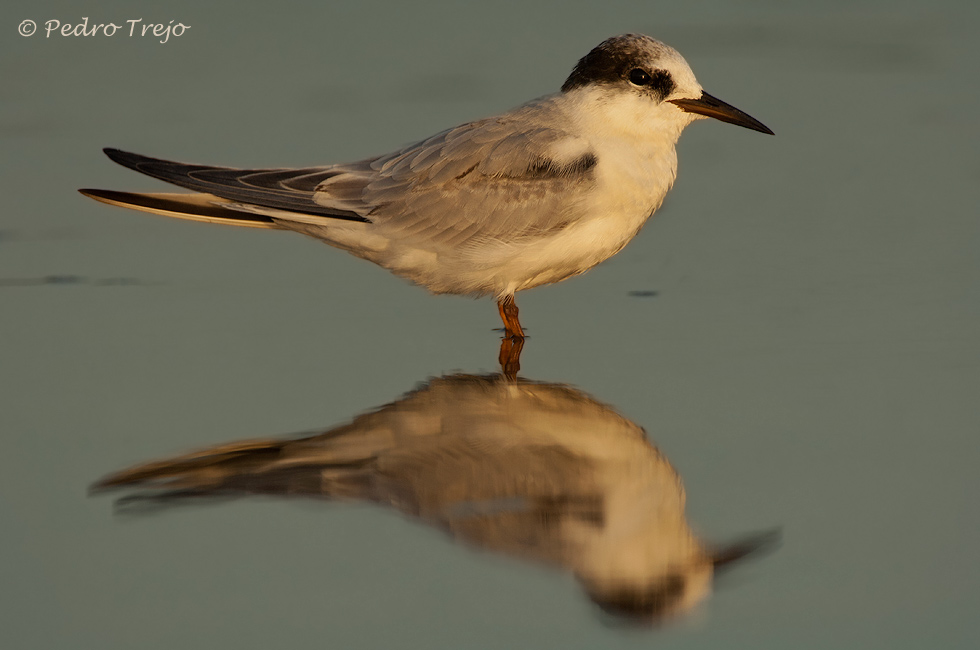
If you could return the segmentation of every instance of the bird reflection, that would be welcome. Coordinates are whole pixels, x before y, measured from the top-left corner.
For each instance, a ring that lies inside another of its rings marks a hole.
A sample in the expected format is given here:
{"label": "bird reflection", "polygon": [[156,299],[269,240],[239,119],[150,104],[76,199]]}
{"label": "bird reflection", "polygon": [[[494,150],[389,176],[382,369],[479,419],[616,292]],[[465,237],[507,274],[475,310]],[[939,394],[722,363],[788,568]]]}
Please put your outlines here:
{"label": "bird reflection", "polygon": [[497,375],[460,375],[437,378],[390,404],[355,418],[352,422],[309,437],[234,442],[134,467],[101,479],[92,490],[143,487],[142,491],[118,500],[119,507],[138,510],[184,503],[202,498],[266,495],[364,501],[386,506],[447,532],[452,538],[488,550],[542,562],[571,572],[600,609],[630,621],[654,622],[690,609],[709,593],[715,571],[773,542],[771,532],[719,548],[705,543],[693,533],[684,515],[685,493],[679,476],[638,425],[572,387]]}

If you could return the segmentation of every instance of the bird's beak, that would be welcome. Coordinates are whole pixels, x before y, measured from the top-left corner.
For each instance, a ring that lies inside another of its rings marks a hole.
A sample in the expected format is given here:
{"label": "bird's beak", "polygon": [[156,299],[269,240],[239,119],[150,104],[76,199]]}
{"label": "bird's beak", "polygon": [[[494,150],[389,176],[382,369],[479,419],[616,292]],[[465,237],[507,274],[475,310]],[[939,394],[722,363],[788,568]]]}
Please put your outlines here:
{"label": "bird's beak", "polygon": [[774,132],[757,120],[740,110],[714,97],[706,92],[702,92],[701,98],[695,99],[681,99],[667,100],[676,105],[684,111],[694,113],[764,133],[774,135]]}

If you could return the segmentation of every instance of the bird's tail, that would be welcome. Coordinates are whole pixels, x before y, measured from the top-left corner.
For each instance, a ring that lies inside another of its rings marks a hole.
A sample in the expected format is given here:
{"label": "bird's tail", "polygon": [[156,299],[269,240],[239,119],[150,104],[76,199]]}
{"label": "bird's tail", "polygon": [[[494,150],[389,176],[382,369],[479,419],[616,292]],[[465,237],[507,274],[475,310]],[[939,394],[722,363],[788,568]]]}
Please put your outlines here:
{"label": "bird's tail", "polygon": [[231,225],[274,229],[282,227],[275,221],[276,217],[292,219],[320,221],[324,219],[363,222],[368,220],[358,213],[319,205],[315,199],[316,189],[323,180],[337,174],[330,166],[293,169],[239,169],[183,163],[154,158],[107,147],[104,151],[112,161],[133,170],[194,192],[190,194],[168,193],[134,193],[95,189],[80,189],[83,195],[105,203],[177,218]]}
{"label": "bird's tail", "polygon": [[138,210],[155,214],[189,220],[247,227],[274,229],[282,229],[270,216],[242,211],[236,203],[205,193],[138,193],[96,189],[79,189],[81,194],[104,203]]}

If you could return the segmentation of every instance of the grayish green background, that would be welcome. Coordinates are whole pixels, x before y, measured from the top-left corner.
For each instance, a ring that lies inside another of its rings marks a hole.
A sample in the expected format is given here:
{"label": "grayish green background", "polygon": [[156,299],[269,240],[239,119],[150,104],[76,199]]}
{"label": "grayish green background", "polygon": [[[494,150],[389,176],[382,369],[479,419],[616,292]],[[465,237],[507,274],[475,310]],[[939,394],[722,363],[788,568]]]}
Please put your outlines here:
{"label": "grayish green background", "polygon": [[[978,576],[978,212],[979,12],[975,2],[488,2],[214,3],[14,2],[0,8],[0,575],[0,646],[7,648],[593,648],[597,647],[732,648],[976,648]],[[556,90],[578,57],[610,34],[646,32],[680,49],[707,90],[772,126],[775,139],[720,123],[697,123],[680,140],[680,178],[661,212],[623,253],[583,277],[521,294],[522,318],[531,335],[523,360],[525,377],[575,384],[642,425],[684,477],[693,525],[711,539],[782,525],[783,548],[741,568],[693,617],[655,631],[607,628],[568,575],[453,545],[439,533],[368,506],[251,500],[135,518],[114,517],[110,498],[88,498],[86,486],[110,470],[208,444],[327,427],[397,397],[431,375],[494,370],[498,337],[492,302],[432,296],[362,261],[295,235],[184,223],[102,206],[75,193],[78,186],[154,190],[163,186],[110,163],[99,150],[109,145],[161,157],[232,166],[300,166],[366,157]],[[192,28],[179,39],[20,37],[21,20],[76,22],[181,21]]]}

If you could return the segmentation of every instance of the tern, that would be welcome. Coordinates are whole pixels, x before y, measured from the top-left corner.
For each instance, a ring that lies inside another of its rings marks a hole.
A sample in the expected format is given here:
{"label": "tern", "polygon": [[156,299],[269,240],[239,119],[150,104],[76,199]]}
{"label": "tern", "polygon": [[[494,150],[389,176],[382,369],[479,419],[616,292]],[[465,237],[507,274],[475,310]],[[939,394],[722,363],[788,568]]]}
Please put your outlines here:
{"label": "tern", "polygon": [[463,124],[387,154],[355,162],[303,168],[238,169],[173,162],[112,149],[104,152],[118,164],[195,192],[161,194],[82,189],[80,193],[106,203],[182,219],[300,232],[377,264],[437,294],[495,297],[507,340],[524,340],[514,293],[581,274],[620,251],[658,209],[677,176],[676,144],[683,129],[693,121],[709,117],[767,134],[774,133],[756,119],[704,91],[684,58],[670,46],[645,35],[628,34],[608,38],[579,60],[558,93],[538,98],[503,114]]}

